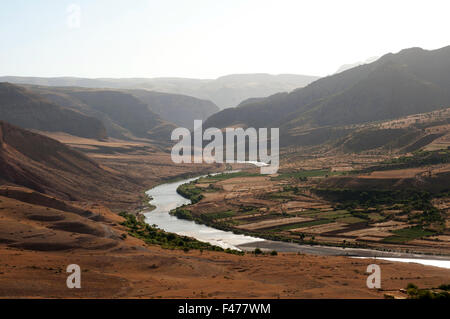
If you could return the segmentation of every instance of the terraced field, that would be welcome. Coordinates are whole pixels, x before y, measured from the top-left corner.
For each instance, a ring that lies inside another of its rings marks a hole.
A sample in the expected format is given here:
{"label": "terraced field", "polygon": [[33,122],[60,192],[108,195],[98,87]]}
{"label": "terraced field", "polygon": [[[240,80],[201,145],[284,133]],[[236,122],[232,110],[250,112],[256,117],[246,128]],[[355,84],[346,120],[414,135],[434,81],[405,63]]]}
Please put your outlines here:
{"label": "terraced field", "polygon": [[[450,247],[448,221],[449,214],[448,195],[444,194],[437,196],[420,191],[406,190],[362,190],[322,188],[324,182],[343,173],[332,174],[328,169],[316,169],[308,171],[288,172],[273,176],[264,176],[250,171],[206,177],[180,187],[180,191],[194,200],[194,204],[183,208],[184,214],[188,212],[189,218],[221,229],[256,235],[264,238],[302,243],[403,250],[450,254]],[[372,178],[386,179],[385,175],[395,176],[395,171],[383,171],[372,173]],[[427,173],[428,168],[418,167],[411,176]],[[368,178],[362,173],[361,179]]]}

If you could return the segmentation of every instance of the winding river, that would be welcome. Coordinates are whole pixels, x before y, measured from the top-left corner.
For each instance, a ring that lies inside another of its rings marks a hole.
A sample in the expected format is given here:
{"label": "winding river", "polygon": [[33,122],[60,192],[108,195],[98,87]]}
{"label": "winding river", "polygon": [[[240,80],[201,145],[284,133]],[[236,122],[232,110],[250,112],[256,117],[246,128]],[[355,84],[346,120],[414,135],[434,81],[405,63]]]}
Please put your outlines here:
{"label": "winding river", "polygon": [[239,249],[238,246],[242,244],[246,244],[254,242],[261,241],[261,239],[248,236],[233,234],[235,233],[220,230],[204,225],[198,224],[192,221],[180,219],[169,214],[170,210],[174,209],[180,206],[191,203],[191,201],[179,195],[176,190],[181,185],[187,183],[199,178],[197,177],[180,181],[158,185],[145,193],[154,199],[149,202],[156,207],[153,211],[145,214],[145,221],[151,225],[155,224],[160,228],[166,231],[182,235],[193,237],[200,241],[207,242],[224,248]]}
{"label": "winding river", "polygon": [[242,235],[220,230],[204,225],[198,224],[192,221],[180,219],[169,214],[169,211],[185,204],[190,204],[190,200],[183,197],[176,192],[178,186],[192,181],[201,177],[202,176],[159,185],[146,192],[153,199],[149,202],[157,208],[149,212],[144,212],[145,220],[150,226],[154,224],[165,231],[192,237],[198,240],[225,248],[237,249],[247,251],[251,251],[257,248],[265,250],[275,250],[281,252],[296,252],[310,254],[329,256],[344,256],[366,258],[375,258],[401,262],[412,262],[450,269],[450,262],[449,257],[420,255],[415,254],[392,252],[387,252],[367,249],[318,246],[303,245],[292,243],[273,241]]}

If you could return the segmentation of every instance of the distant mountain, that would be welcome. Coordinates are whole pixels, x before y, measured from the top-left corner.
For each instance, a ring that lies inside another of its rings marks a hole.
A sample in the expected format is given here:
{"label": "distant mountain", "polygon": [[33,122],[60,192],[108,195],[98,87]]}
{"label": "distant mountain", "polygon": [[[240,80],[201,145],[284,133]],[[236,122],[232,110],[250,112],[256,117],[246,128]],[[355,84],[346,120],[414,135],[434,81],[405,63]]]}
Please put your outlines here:
{"label": "distant mountain", "polygon": [[66,77],[54,78],[14,77],[0,77],[0,81],[7,81],[12,83],[41,85],[48,86],[62,86],[96,88],[144,89],[154,91],[168,93],[187,95],[201,99],[211,100],[220,108],[234,107],[246,99],[256,97],[266,97],[278,92],[288,92],[298,88],[303,87],[319,78],[315,76],[311,76],[287,74],[276,75],[264,74],[237,74],[224,76],[214,80],[208,79],[166,78],[139,78],[117,79],[93,79]]}
{"label": "distant mountain", "polygon": [[163,121],[160,116],[151,111],[146,104],[129,94],[117,91],[101,90],[73,90],[66,93],[79,100],[85,105],[89,106],[93,112],[97,112],[109,118],[114,124],[119,126],[129,132],[134,136],[144,138],[159,138],[161,131],[167,132],[167,138],[171,137],[169,132],[174,128],[173,124]]}
{"label": "distant mountain", "polygon": [[204,100],[185,95],[164,93],[145,90],[127,90],[126,92],[134,96],[146,104],[154,112],[159,115],[165,120],[172,122],[182,127],[191,128],[193,127],[194,120],[206,120],[211,115],[221,110],[212,102],[208,100]]}
{"label": "distant mountain", "polygon": [[64,108],[24,88],[8,83],[0,83],[0,120],[6,121],[24,128],[55,132],[56,131],[65,132],[74,135],[89,138],[103,139],[107,136],[105,129],[100,120],[85,115],[79,112]]}
{"label": "distant mountain", "polygon": [[289,92],[295,89],[303,87],[318,79],[320,77],[288,74],[275,75],[265,74],[236,74],[221,77],[205,84],[195,92],[192,93],[193,96],[201,97],[212,100],[222,109],[236,106],[245,100],[251,98],[266,97],[279,92]]}
{"label": "distant mountain", "polygon": [[302,136],[309,130],[319,128],[363,123],[391,119],[412,114],[422,113],[445,108],[450,105],[450,46],[438,50],[428,51],[417,48],[408,49],[395,54],[388,54],[373,63],[363,65],[316,81],[304,88],[288,93],[276,94],[267,98],[250,101],[239,107],[224,110],[211,116],[204,126],[221,128],[236,125],[256,127],[279,127],[282,138],[281,144],[300,143],[296,136]]}
{"label": "distant mountain", "polygon": [[347,64],[342,65],[335,73],[339,73],[353,68],[358,66],[371,63],[376,61],[380,57],[371,57],[364,61],[360,61],[355,63]]}
{"label": "distant mountain", "polygon": [[107,199],[111,192],[115,192],[119,189],[128,190],[135,186],[105,170],[98,164],[83,154],[57,141],[42,135],[25,130],[2,121],[0,121],[0,184],[12,184],[26,187],[33,190],[67,200],[94,199]]}
{"label": "distant mountain", "polygon": [[150,110],[147,104],[129,93],[119,90],[91,89],[71,87],[56,87],[28,86],[29,89],[61,106],[72,109],[100,120],[106,128],[108,136],[122,139],[147,138],[166,141],[170,141],[170,133],[176,126],[172,123],[163,120],[161,116]]}

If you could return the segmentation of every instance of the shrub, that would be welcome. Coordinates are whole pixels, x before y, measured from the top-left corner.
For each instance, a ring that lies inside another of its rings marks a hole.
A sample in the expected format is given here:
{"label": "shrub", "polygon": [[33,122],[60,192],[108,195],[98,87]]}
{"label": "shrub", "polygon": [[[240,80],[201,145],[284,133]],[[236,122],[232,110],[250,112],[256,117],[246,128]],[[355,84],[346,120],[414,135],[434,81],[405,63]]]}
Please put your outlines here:
{"label": "shrub", "polygon": [[[186,252],[192,249],[208,250],[213,251],[218,251],[222,252],[225,251],[223,248],[209,244],[210,243],[201,242],[193,238],[185,236],[181,236],[174,233],[168,233],[154,226],[149,225],[141,221],[137,220],[135,216],[122,211],[119,216],[125,217],[125,221],[120,224],[128,228],[128,234],[142,240],[148,244],[156,244],[160,245],[164,248],[171,249],[182,249]],[[232,254],[241,255],[245,254],[241,251],[228,249],[226,252]]]}
{"label": "shrub", "polygon": [[443,284],[438,287],[438,288],[442,290],[449,291],[450,289],[450,284]]}
{"label": "shrub", "polygon": [[254,254],[257,255],[262,254],[263,253],[261,249],[257,248],[254,250]]}

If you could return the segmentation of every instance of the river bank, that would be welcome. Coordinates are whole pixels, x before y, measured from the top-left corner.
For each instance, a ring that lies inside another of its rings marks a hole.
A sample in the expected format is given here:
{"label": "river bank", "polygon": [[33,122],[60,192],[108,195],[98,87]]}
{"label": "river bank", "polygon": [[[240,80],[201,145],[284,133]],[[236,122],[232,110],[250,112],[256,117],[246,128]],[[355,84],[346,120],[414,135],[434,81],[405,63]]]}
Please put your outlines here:
{"label": "river bank", "polygon": [[348,248],[324,246],[320,246],[302,245],[293,243],[273,241],[260,238],[243,235],[235,234],[231,232],[219,230],[208,226],[195,223],[195,222],[178,218],[169,214],[170,210],[174,209],[181,206],[190,204],[190,200],[183,197],[177,193],[177,188],[181,185],[195,180],[203,176],[201,176],[159,185],[145,192],[151,199],[150,204],[156,207],[152,212],[144,212],[145,222],[151,225],[156,225],[163,230],[181,235],[192,237],[200,241],[204,241],[220,247],[248,251],[252,251],[257,248],[269,251],[275,250],[281,252],[294,252],[304,254],[310,254],[322,256],[335,256],[391,258],[401,258],[414,259],[418,264],[422,260],[434,260],[442,262],[440,267],[450,268],[450,262],[448,257],[431,255],[427,255],[374,250],[361,248]]}

